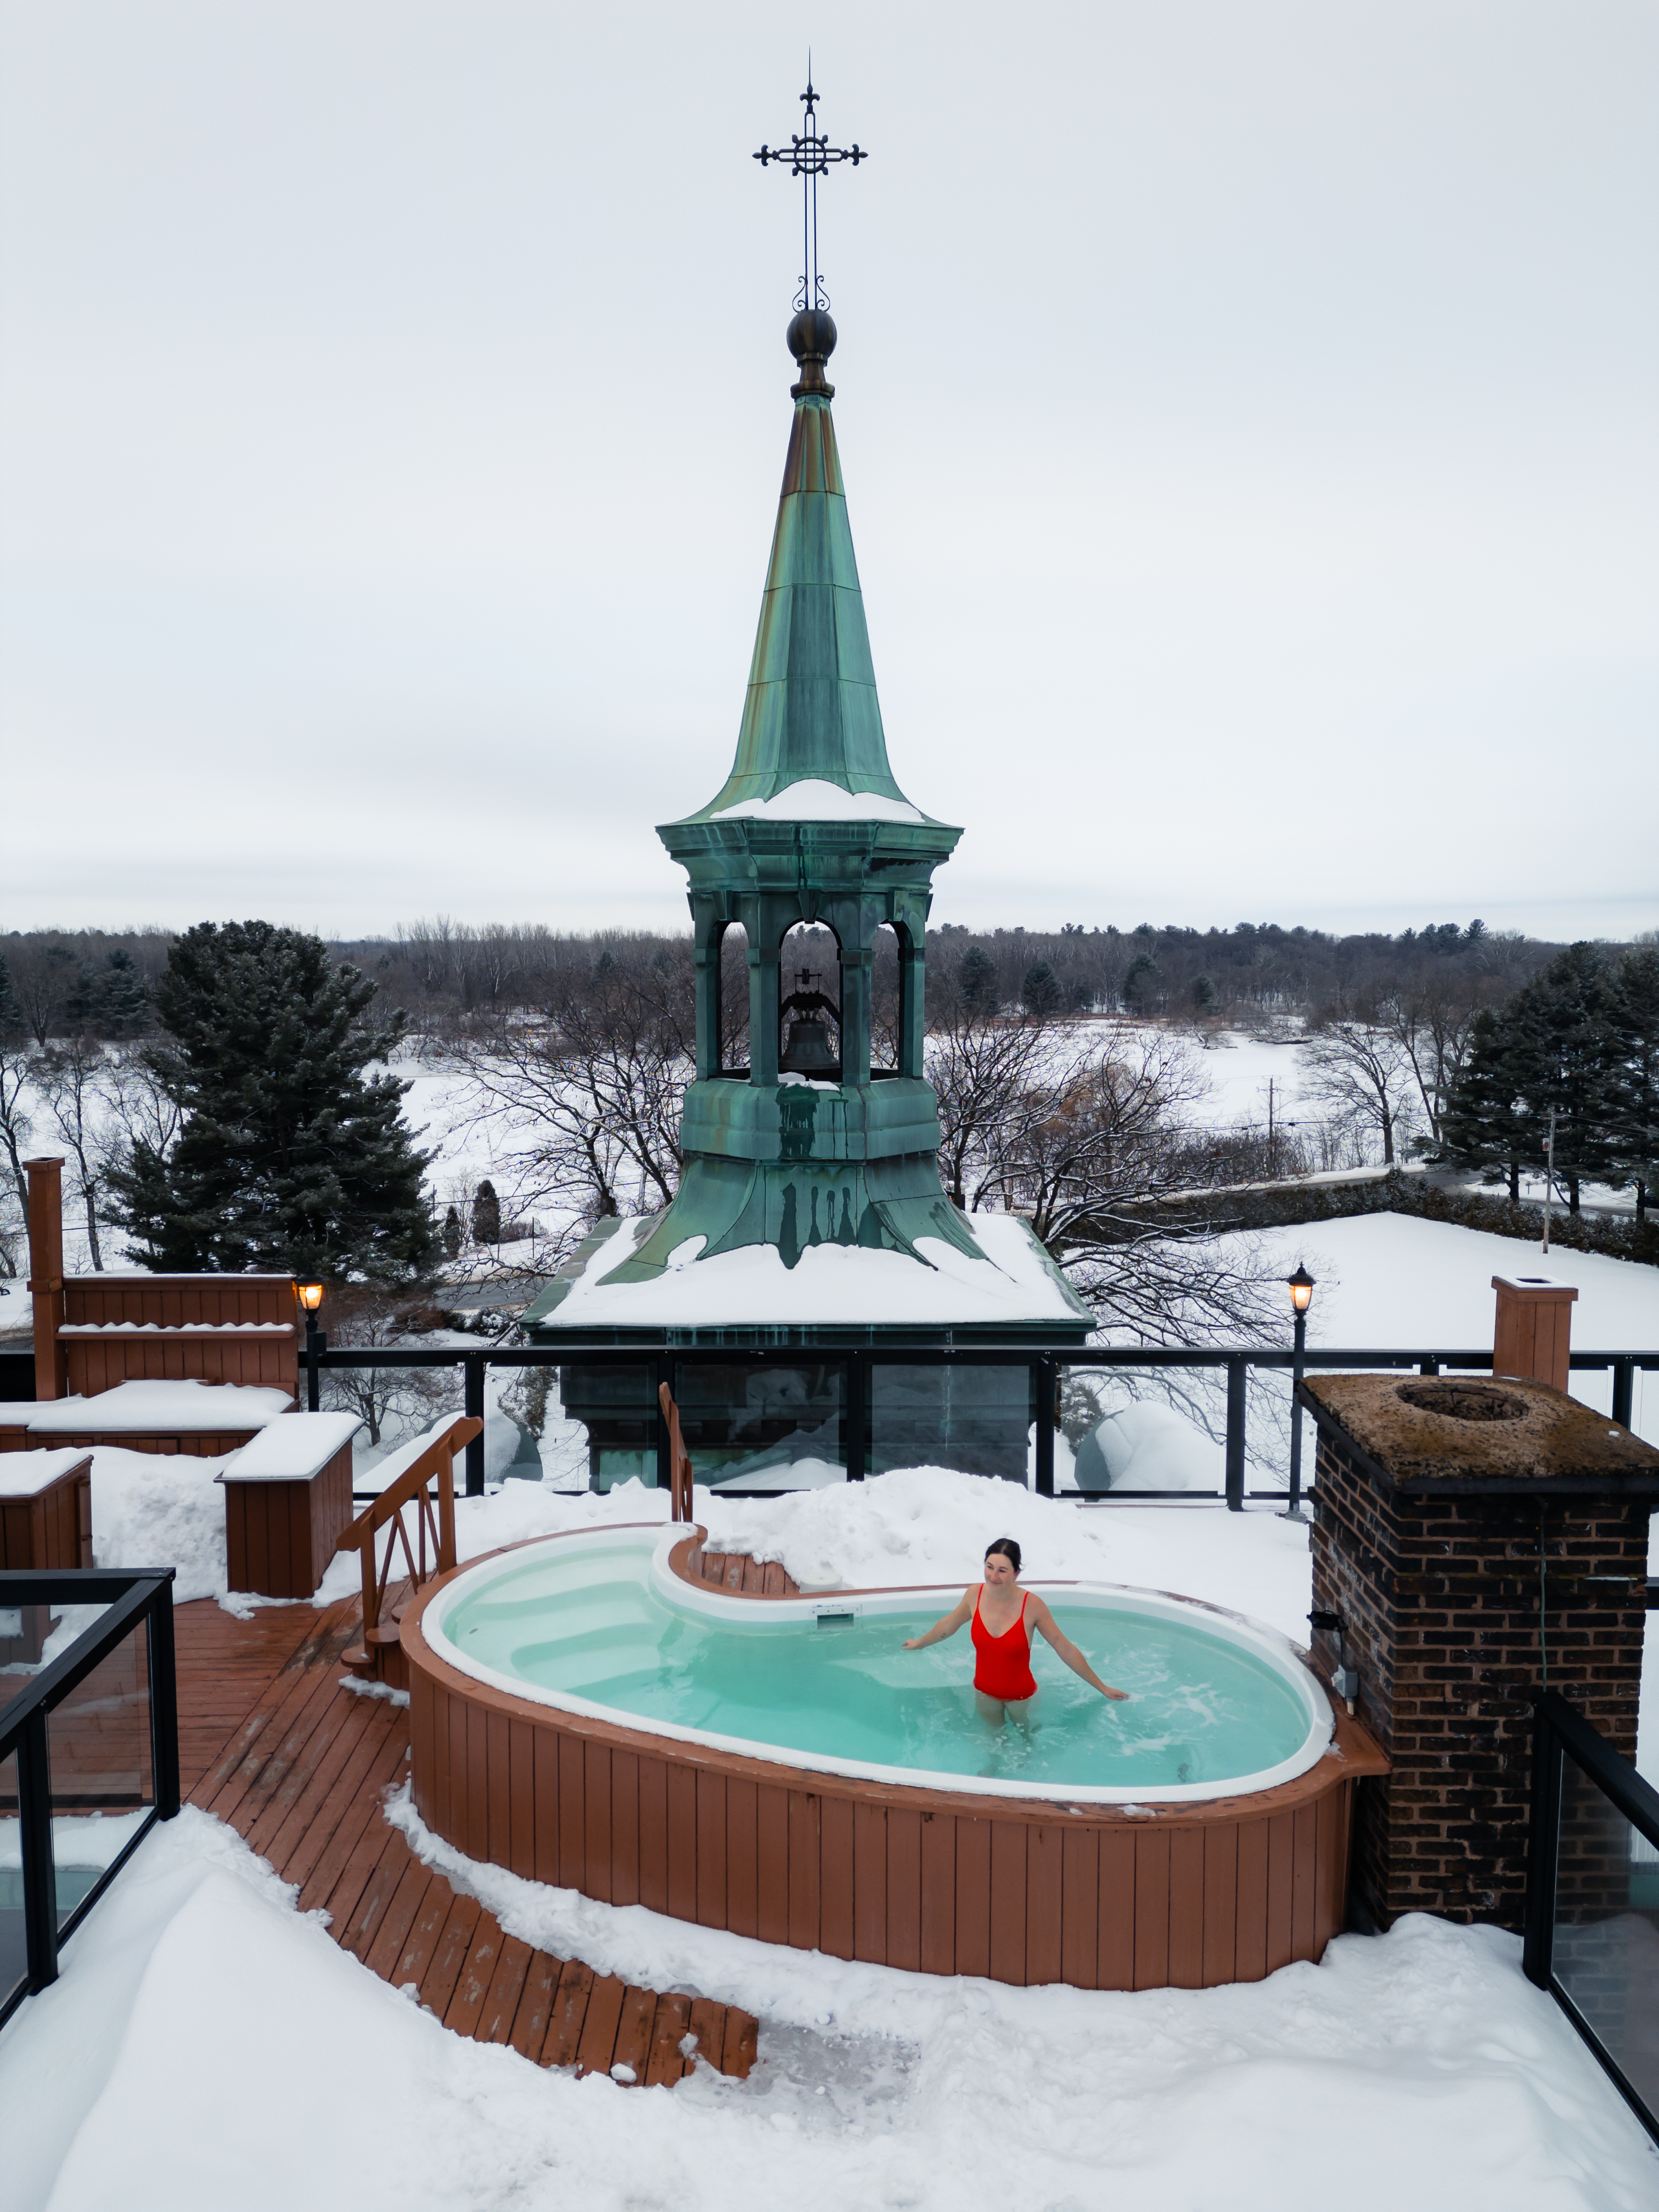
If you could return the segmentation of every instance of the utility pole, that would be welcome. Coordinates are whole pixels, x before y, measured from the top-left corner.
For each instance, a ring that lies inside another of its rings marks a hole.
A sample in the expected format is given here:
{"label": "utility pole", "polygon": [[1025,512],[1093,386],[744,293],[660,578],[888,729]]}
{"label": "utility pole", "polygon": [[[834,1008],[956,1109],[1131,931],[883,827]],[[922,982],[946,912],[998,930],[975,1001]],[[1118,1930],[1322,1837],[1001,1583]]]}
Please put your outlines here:
{"label": "utility pole", "polygon": [[1549,1111],[1546,1146],[1547,1164],[1547,1178],[1544,1204],[1542,1253],[1545,1257],[1548,1257],[1553,1182],[1553,1159],[1557,1109],[1552,1106]]}

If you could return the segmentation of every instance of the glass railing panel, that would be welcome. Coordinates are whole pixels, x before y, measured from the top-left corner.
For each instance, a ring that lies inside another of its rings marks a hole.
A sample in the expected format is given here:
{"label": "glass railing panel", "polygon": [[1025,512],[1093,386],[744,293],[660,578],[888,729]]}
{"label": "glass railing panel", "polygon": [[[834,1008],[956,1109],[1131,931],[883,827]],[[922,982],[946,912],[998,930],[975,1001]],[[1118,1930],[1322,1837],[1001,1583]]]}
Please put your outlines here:
{"label": "glass railing panel", "polygon": [[59,1926],[68,1919],[144,1823],[155,1802],[148,1623],[142,1620],[46,1717],[53,1844]]}
{"label": "glass railing panel", "polygon": [[1620,2070],[1650,2111],[1659,2111],[1659,1852],[1567,1754],[1564,1759],[1553,1960],[1555,1980]]}
{"label": "glass railing panel", "polygon": [[697,1484],[730,1494],[821,1487],[846,1480],[844,1426],[846,1372],[843,1362],[835,1360],[781,1365],[741,1363],[683,1365],[678,1369],[675,1388],[684,1439]]}
{"label": "glass railing panel", "polygon": [[566,1452],[572,1470],[559,1486],[580,1487],[585,1450],[585,1486],[603,1492],[633,1479],[653,1487],[657,1480],[659,1411],[652,1364],[642,1361],[636,1364],[567,1364],[556,1370],[556,1387],[549,1400],[567,1431],[580,1429],[585,1435],[567,1436]]}
{"label": "glass railing panel", "polygon": [[868,1473],[874,1474],[918,1466],[939,1467],[970,1474],[1000,1477],[1024,1485],[1028,1480],[1034,1412],[1032,1369],[1026,1362],[1005,1365],[893,1364],[871,1364]]}
{"label": "glass railing panel", "polygon": [[22,1885],[21,1808],[19,1800],[19,1761],[15,1753],[0,1760],[0,2011],[3,2010],[27,1980],[27,1960]]}

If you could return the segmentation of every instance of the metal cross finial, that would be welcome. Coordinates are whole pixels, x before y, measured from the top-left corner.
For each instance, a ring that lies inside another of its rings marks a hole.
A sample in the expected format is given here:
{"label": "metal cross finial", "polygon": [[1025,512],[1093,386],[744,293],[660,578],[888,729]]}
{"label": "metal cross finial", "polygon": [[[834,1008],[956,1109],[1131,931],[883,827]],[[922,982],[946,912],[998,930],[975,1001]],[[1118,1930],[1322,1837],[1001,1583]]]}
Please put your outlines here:
{"label": "metal cross finial", "polygon": [[855,167],[870,155],[855,143],[848,149],[832,147],[818,132],[816,112],[818,99],[811,80],[811,56],[807,88],[800,96],[806,111],[804,135],[792,135],[789,148],[763,145],[753,157],[765,167],[774,162],[788,165],[788,173],[803,179],[803,272],[794,305],[798,311],[810,307],[827,310],[830,304],[817,267],[817,179],[843,161]]}

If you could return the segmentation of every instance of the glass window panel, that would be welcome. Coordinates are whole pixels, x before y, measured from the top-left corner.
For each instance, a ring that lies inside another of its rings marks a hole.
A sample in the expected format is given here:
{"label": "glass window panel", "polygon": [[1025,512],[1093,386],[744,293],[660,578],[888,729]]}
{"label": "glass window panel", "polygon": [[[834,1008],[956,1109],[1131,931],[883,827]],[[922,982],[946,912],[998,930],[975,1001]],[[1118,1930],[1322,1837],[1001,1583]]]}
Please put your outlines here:
{"label": "glass window panel", "polygon": [[61,1926],[143,1824],[154,1800],[148,1625],[143,1621],[48,1715],[47,1726],[58,1915]]}
{"label": "glass window panel", "polygon": [[[452,1415],[465,1412],[465,1375],[459,1364],[444,1366],[324,1369],[320,1376],[319,1401],[322,1409],[353,1413],[364,1424],[353,1445],[353,1491],[367,1494],[384,1486],[375,1471],[380,1461]],[[377,1340],[350,1325],[329,1334],[338,1349]],[[389,1324],[375,1324],[381,1341],[396,1341]],[[458,1488],[464,1480],[464,1461],[455,1468]]]}
{"label": "glass window panel", "polygon": [[[568,1415],[562,1403],[558,1368],[541,1364],[487,1370],[486,1473],[489,1482],[527,1480],[568,1492],[587,1489],[590,1478],[590,1437],[586,1424]],[[654,1480],[654,1443],[652,1439],[652,1471],[645,1479]]]}
{"label": "glass window panel", "polygon": [[1033,1408],[1032,1369],[1028,1365],[891,1365],[872,1364],[869,1470],[872,1474],[918,1466],[935,1466],[1027,1484]]}
{"label": "glass window panel", "polygon": [[838,1360],[796,1365],[686,1364],[678,1368],[675,1384],[683,1436],[697,1483],[730,1493],[819,1487],[845,1480],[844,1411],[846,1370]]}
{"label": "glass window panel", "polygon": [[1659,1853],[1569,1757],[1565,1757],[1553,1954],[1554,1977],[1649,2109],[1659,2112]]}
{"label": "glass window panel", "polygon": [[[557,1404],[566,1426],[579,1425],[586,1435],[586,1486],[601,1492],[632,1479],[653,1487],[657,1482],[659,1412],[651,1364],[635,1365],[566,1364],[556,1370],[558,1388],[549,1401]],[[582,1462],[583,1443],[577,1437],[570,1447],[575,1470],[568,1480],[576,1487]]]}
{"label": "glass window panel", "polygon": [[18,1762],[15,1753],[0,1761],[0,2008],[4,2008],[27,1978],[27,1953],[22,1887]]}

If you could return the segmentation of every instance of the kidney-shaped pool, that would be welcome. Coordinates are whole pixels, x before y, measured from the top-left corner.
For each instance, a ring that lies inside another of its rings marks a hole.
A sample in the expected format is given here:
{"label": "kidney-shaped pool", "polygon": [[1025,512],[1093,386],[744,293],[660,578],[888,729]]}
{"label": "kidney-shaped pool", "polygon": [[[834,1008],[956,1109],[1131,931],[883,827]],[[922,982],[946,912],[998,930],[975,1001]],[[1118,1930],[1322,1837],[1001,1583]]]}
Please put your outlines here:
{"label": "kidney-shaped pool", "polygon": [[1167,1595],[1101,1584],[1031,1583],[1048,1598],[1059,1625],[1127,1702],[1108,1702],[1071,1674],[1040,1638],[1032,1659],[1040,1689],[1036,1727],[988,1729],[971,1696],[973,1652],[967,1631],[919,1653],[901,1648],[955,1601],[952,1590],[899,1590],[754,1601],[680,1579],[669,1563],[684,1529],[611,1529],[525,1544],[459,1573],[425,1607],[421,1630],[434,1654],[462,1674],[529,1702],[826,1773],[888,1782],[941,1784],[963,1792],[1097,1804],[1201,1801],[1272,1788],[1304,1773],[1324,1754],[1333,1730],[1328,1700],[1281,1637],[1241,1618]]}

